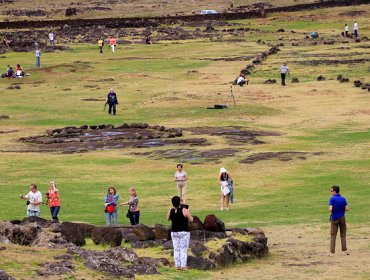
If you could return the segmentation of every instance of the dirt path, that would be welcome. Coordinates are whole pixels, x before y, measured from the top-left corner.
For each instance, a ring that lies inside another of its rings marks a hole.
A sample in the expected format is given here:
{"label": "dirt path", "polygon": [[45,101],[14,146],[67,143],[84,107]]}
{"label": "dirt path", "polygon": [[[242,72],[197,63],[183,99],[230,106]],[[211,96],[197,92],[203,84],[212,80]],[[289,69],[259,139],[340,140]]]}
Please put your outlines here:
{"label": "dirt path", "polygon": [[245,265],[216,272],[212,275],[212,279],[343,279],[347,278],[356,279],[370,279],[370,267],[368,266],[370,255],[370,238],[368,234],[370,226],[364,226],[348,224],[348,232],[347,241],[349,256],[342,256],[340,252],[340,242],[337,237],[337,254],[333,257],[328,257],[329,245],[329,224],[309,226],[311,225],[276,226],[270,227],[265,229],[269,240],[270,256],[266,259],[257,260]]}

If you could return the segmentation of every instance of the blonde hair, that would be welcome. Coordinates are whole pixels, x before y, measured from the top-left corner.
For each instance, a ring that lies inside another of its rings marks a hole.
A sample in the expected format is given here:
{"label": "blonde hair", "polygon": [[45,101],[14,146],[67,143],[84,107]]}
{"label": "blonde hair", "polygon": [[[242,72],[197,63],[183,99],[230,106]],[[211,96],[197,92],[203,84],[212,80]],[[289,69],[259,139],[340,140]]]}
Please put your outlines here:
{"label": "blonde hair", "polygon": [[134,194],[132,195],[136,197],[137,195],[137,191],[135,187],[130,187],[132,188],[128,188],[130,189],[128,190]]}

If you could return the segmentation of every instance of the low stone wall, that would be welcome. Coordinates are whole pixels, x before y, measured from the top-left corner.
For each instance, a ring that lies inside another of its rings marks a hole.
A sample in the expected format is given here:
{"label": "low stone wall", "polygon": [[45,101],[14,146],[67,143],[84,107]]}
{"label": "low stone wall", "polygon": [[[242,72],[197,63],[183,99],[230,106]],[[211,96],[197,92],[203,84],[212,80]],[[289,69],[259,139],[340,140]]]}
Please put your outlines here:
{"label": "low stone wall", "polygon": [[[123,276],[132,277],[136,274],[155,274],[159,266],[170,266],[172,260],[165,258],[155,258],[145,257],[139,258],[134,249],[140,248],[161,247],[168,256],[172,255],[169,251],[173,250],[169,227],[164,225],[156,224],[153,228],[142,224],[134,226],[97,226],[81,223],[64,222],[59,224],[37,217],[29,217],[20,221],[0,222],[0,243],[10,243],[25,246],[32,246],[54,248],[58,249],[67,248],[69,254],[57,257],[58,263],[44,263],[38,273],[42,275],[49,275],[73,272],[75,266],[70,260],[76,257],[82,258],[88,268],[107,273],[115,277]],[[263,231],[259,229],[241,228],[225,229],[225,224],[214,215],[207,215],[202,223],[198,216],[189,225],[191,239],[190,244],[190,252],[187,267],[202,270],[208,270],[226,266],[238,262],[245,262],[249,259],[255,257],[259,258],[265,256],[268,252],[267,239]],[[103,251],[86,250],[81,247],[86,244],[85,238],[91,238],[95,244],[111,245],[111,248]],[[123,242],[131,244],[132,249],[121,247]],[[216,241],[217,247],[209,246],[209,241]]]}

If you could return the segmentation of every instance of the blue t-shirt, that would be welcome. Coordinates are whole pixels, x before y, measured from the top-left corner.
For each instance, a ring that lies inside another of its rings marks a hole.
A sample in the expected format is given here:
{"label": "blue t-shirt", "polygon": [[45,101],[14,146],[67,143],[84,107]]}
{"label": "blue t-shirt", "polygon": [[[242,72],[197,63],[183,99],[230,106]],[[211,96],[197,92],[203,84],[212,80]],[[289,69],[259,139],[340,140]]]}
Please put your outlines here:
{"label": "blue t-shirt", "polygon": [[331,220],[334,221],[344,216],[345,214],[345,208],[347,205],[346,199],[339,194],[334,194],[330,199],[329,206],[333,206],[332,211]]}

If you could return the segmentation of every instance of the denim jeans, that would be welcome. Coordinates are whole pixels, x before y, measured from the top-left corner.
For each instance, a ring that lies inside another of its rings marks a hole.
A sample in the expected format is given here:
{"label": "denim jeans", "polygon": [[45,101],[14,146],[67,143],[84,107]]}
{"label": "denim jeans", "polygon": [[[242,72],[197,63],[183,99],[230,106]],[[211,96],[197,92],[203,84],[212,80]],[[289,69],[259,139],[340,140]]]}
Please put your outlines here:
{"label": "denim jeans", "polygon": [[117,210],[112,213],[110,213],[106,212],[106,225],[110,225],[112,224],[111,221],[113,218],[113,224],[115,224],[116,226],[117,222]]}
{"label": "denim jeans", "polygon": [[27,215],[28,217],[35,216],[39,217],[40,216],[40,212],[39,211],[27,210]]}
{"label": "denim jeans", "polygon": [[53,220],[58,220],[58,214],[60,210],[60,206],[52,206],[54,207],[50,207],[50,210],[52,217]]}
{"label": "denim jeans", "polygon": [[36,67],[40,67],[40,57],[38,56],[36,56]]}
{"label": "denim jeans", "polygon": [[128,211],[128,215],[130,220],[131,225],[137,225],[139,222],[140,215],[140,211],[136,211],[134,212]]}

